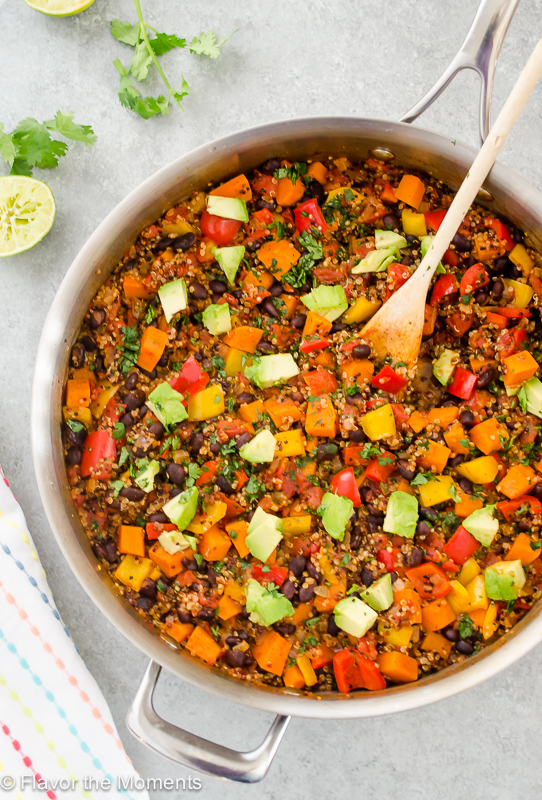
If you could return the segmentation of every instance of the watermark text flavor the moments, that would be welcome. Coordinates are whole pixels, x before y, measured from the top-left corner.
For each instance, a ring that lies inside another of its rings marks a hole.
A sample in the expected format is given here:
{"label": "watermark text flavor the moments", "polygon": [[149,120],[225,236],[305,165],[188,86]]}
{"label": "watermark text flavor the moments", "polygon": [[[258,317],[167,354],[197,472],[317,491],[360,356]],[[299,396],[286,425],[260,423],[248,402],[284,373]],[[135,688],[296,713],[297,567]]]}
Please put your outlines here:
{"label": "watermark text flavor the moments", "polygon": [[186,778],[145,778],[135,775],[117,777],[116,782],[106,778],[98,778],[91,776],[85,776],[80,779],[74,779],[64,778],[38,781],[34,775],[25,775],[18,779],[4,773],[0,778],[0,791],[5,791],[30,789],[47,792],[59,792],[79,789],[90,792],[95,791],[108,791],[114,788],[120,791],[139,791],[143,790],[154,791],[199,791],[203,785],[201,778],[190,775]]}

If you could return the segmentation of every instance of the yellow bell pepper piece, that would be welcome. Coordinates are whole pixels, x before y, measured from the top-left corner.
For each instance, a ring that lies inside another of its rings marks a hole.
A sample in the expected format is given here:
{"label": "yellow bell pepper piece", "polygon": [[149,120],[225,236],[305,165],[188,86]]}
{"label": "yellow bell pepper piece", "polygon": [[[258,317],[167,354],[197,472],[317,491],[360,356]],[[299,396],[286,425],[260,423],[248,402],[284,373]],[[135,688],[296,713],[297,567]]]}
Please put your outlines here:
{"label": "yellow bell pepper piece", "polygon": [[499,467],[497,461],[491,456],[484,456],[464,463],[457,467],[458,472],[464,477],[477,484],[492,483],[497,476]]}
{"label": "yellow bell pepper piece", "polygon": [[518,242],[509,254],[509,258],[516,266],[520,268],[525,276],[529,275],[534,265],[533,261],[524,246]]}
{"label": "yellow bell pepper piece", "polygon": [[458,580],[450,580],[451,589],[446,596],[446,597],[456,616],[458,616],[466,611],[470,602],[468,593],[464,585]]}
{"label": "yellow bell pepper piece", "polygon": [[304,436],[302,429],[295,429],[275,434],[275,439],[277,444],[275,456],[281,458],[286,458],[298,456],[305,456]]}
{"label": "yellow bell pepper piece", "polygon": [[189,421],[202,421],[222,414],[225,410],[224,393],[220,385],[212,385],[190,397],[188,404],[188,417]]}
{"label": "yellow bell pepper piece", "polygon": [[480,609],[487,609],[489,605],[489,599],[486,593],[484,575],[478,575],[465,587],[469,595],[469,603],[468,612]]}
{"label": "yellow bell pepper piece", "polygon": [[153,568],[149,576],[150,578],[151,579],[155,581],[159,579],[162,574],[161,570],[156,566],[153,566]]}
{"label": "yellow bell pepper piece", "polygon": [[304,679],[307,686],[311,686],[317,683],[318,679],[308,656],[304,654],[297,657],[296,660],[298,666],[302,674]]}
{"label": "yellow bell pepper piece", "polygon": [[225,364],[224,369],[228,377],[233,377],[239,374],[247,366],[252,366],[253,359],[246,352],[232,348],[228,348],[228,351],[225,357]]}
{"label": "yellow bell pepper piece", "polygon": [[366,414],[361,420],[361,426],[366,435],[373,441],[394,436],[396,433],[395,419],[391,405],[388,403]]}
{"label": "yellow bell pepper piece", "polygon": [[164,235],[175,234],[181,236],[187,234],[185,233],[194,232],[194,229],[190,223],[183,219],[179,219],[178,221],[165,221],[162,226]]}
{"label": "yellow bell pepper piece", "polygon": [[310,532],[312,524],[312,516],[309,514],[296,516],[282,518],[283,528],[283,534],[302,534]]}
{"label": "yellow bell pepper piece", "polygon": [[341,322],[348,324],[353,324],[366,321],[374,315],[381,305],[381,300],[370,300],[362,296],[356,300],[354,304],[342,315]]}
{"label": "yellow bell pepper piece", "polygon": [[404,646],[408,646],[412,637],[414,628],[410,625],[396,629],[388,627],[384,621],[380,620],[378,624],[378,633],[385,639],[386,643],[399,648]]}
{"label": "yellow bell pepper piece", "polygon": [[63,409],[63,417],[65,422],[72,420],[80,422],[88,429],[92,426],[92,414],[90,408],[86,407],[72,408],[65,406]]}
{"label": "yellow bell pepper piece", "polygon": [[417,213],[409,209],[404,208],[402,212],[402,224],[405,235],[412,235],[418,238],[427,235],[427,230],[425,221],[425,217],[423,213]]}
{"label": "yellow bell pepper piece", "polygon": [[319,558],[319,564],[325,579],[325,580],[331,584],[335,584],[339,582],[337,577],[334,572],[331,566],[329,559],[325,554]]}
{"label": "yellow bell pepper piece", "polygon": [[95,401],[91,402],[90,407],[92,414],[95,419],[99,419],[101,417],[106,406],[110,400],[116,393],[120,385],[114,385],[107,381],[102,384],[102,390]]}
{"label": "yellow bell pepper piece", "polygon": [[354,201],[358,202],[362,200],[362,195],[357,191],[353,189],[349,186],[344,186],[337,188],[330,191],[326,200],[326,205],[332,200],[339,195],[343,195],[346,189],[350,190],[354,196]]}
{"label": "yellow bell pepper piece", "polygon": [[514,290],[514,299],[512,303],[513,306],[520,309],[527,308],[534,294],[534,290],[529,285],[521,283],[513,279],[503,278],[503,281],[506,287]]}
{"label": "yellow bell pepper piece", "polygon": [[244,605],[246,598],[246,592],[244,588],[238,583],[234,580],[230,579],[225,586],[224,590],[224,594],[229,597],[235,601]]}
{"label": "yellow bell pepper piece", "polygon": [[478,575],[481,573],[481,569],[476,560],[472,557],[466,561],[461,570],[458,576],[457,581],[465,587]]}
{"label": "yellow bell pepper piece", "polygon": [[450,476],[439,475],[424,484],[417,487],[419,492],[421,507],[430,507],[446,501],[451,502],[451,496],[450,492],[454,484],[452,477]]}
{"label": "yellow bell pepper piece", "polygon": [[131,555],[126,555],[114,573],[116,578],[121,582],[138,593],[144,581],[150,575],[154,568],[153,562],[147,558],[141,558]]}
{"label": "yellow bell pepper piece", "polygon": [[196,514],[186,529],[194,533],[199,534],[205,533],[209,529],[218,522],[225,517],[227,510],[227,504],[219,500],[218,502],[208,505],[205,514]]}
{"label": "yellow bell pepper piece", "polygon": [[496,604],[492,601],[489,606],[486,612],[482,628],[483,638],[488,639],[495,633],[497,626],[496,620],[497,618],[497,608]]}

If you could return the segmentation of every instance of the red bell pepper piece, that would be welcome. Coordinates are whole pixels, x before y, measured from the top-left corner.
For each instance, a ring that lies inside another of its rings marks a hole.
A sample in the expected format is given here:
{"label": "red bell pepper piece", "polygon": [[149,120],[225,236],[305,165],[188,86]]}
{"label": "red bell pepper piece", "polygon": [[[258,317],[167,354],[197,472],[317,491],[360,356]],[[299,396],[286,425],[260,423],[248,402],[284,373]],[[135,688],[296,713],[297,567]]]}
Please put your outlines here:
{"label": "red bell pepper piece", "polygon": [[388,572],[394,571],[395,567],[395,560],[396,556],[399,551],[398,548],[393,548],[390,552],[386,549],[380,550],[377,553],[377,559],[380,563],[384,565]]}
{"label": "red bell pepper piece", "polygon": [[112,464],[116,457],[116,449],[115,442],[108,431],[104,430],[92,431],[86,438],[80,468],[81,477],[93,477],[99,480],[108,480],[112,474]]}
{"label": "red bell pepper piece", "polygon": [[542,503],[537,499],[529,495],[525,495],[514,500],[504,501],[497,503],[497,508],[502,514],[508,522],[514,521],[516,517],[516,513],[520,508],[527,507],[532,514],[542,514]]}
{"label": "red bell pepper piece", "polygon": [[522,318],[527,318],[532,316],[531,312],[527,309],[523,309],[504,307],[499,307],[498,311],[497,313],[505,317],[513,319]]}
{"label": "red bell pepper piece", "polygon": [[400,431],[408,427],[409,427],[409,423],[410,415],[401,404],[393,403],[391,405],[395,420],[396,426]]}
{"label": "red bell pepper piece", "polygon": [[457,564],[462,565],[475,553],[479,546],[479,543],[461,524],[451,538],[443,548],[444,553]]}
{"label": "red bell pepper piece", "polygon": [[367,655],[361,655],[357,657],[358,659],[358,670],[361,676],[367,690],[372,691],[382,690],[386,688],[386,682],[376,664]]}
{"label": "red bell pepper piece", "polygon": [[[396,457],[392,454],[388,452],[383,452],[381,456],[371,460],[367,466],[365,476],[369,479],[378,482],[386,481],[390,475],[395,471],[395,463]],[[393,463],[380,464],[379,459],[389,461],[390,459]]]}
{"label": "red bell pepper piece", "polygon": [[155,522],[151,523],[146,523],[146,537],[151,540],[158,539],[160,535],[164,532],[169,532],[174,530],[178,530],[177,526],[171,523],[158,523]]}
{"label": "red bell pepper piece", "polygon": [[469,400],[475,388],[477,381],[477,376],[473,373],[461,367],[456,367],[451,382],[447,388],[448,392],[453,395],[462,399]]}
{"label": "red bell pepper piece", "polygon": [[282,586],[288,575],[288,571],[287,568],[275,565],[271,566],[267,566],[253,565],[251,568],[252,577],[259,582],[266,584],[271,582],[278,586]]}
{"label": "red bell pepper piece", "polygon": [[500,220],[492,218],[484,218],[483,222],[486,227],[494,230],[498,239],[502,241],[505,246],[507,251],[511,251],[514,247],[515,243],[510,233],[504,224]]}
{"label": "red bell pepper piece", "polygon": [[176,391],[186,396],[185,399],[195,394],[203,389],[209,381],[209,376],[201,367],[194,357],[190,356],[183,365],[180,372],[169,381],[171,387]]}
{"label": "red bell pepper piece", "polygon": [[393,188],[390,184],[385,184],[382,190],[380,195],[380,199],[383,203],[388,204],[394,204],[398,202],[398,201]]}
{"label": "red bell pepper piece", "polygon": [[460,294],[462,295],[471,294],[476,289],[483,287],[489,283],[489,275],[481,264],[474,264],[473,266],[469,267],[462,277],[460,285]]}
{"label": "red bell pepper piece", "polygon": [[443,298],[454,293],[459,290],[459,285],[455,275],[450,273],[449,273],[440,277],[435,284],[430,301],[430,305],[435,305],[441,302]]}
{"label": "red bell pepper piece", "polygon": [[372,385],[385,391],[390,394],[396,394],[406,387],[408,383],[407,379],[395,372],[390,366],[386,365],[380,371],[371,381]]}
{"label": "red bell pepper piece", "polygon": [[334,654],[333,663],[333,668],[338,690],[343,693],[347,693],[354,689],[366,687],[360,670],[358,666],[361,655],[355,651],[350,649],[344,649]]}
{"label": "red bell pepper piece", "polygon": [[251,216],[251,220],[254,220],[266,227],[272,223],[274,219],[272,214],[269,209],[264,208],[257,211]]}
{"label": "red bell pepper piece", "polygon": [[447,213],[447,209],[441,209],[436,211],[426,212],[424,215],[427,226],[436,232],[438,231]]}
{"label": "red bell pepper piece", "polygon": [[330,486],[331,491],[337,495],[346,497],[352,501],[355,507],[361,507],[361,500],[353,468],[348,467],[334,475],[331,481]]}
{"label": "red bell pepper piece", "polygon": [[329,339],[322,339],[317,335],[313,335],[303,340],[302,341],[299,348],[301,352],[308,353],[316,351],[325,349],[332,344]]}
{"label": "red bell pepper piece", "polygon": [[300,204],[295,208],[294,213],[296,228],[300,233],[304,231],[310,231],[310,227],[316,227],[322,233],[326,232],[328,228],[320,208],[316,199],[313,198]]}
{"label": "red bell pepper piece", "polygon": [[423,597],[436,599],[446,595],[452,588],[443,570],[435,564],[430,562],[425,562],[418,566],[410,569],[405,570],[405,575],[414,585],[415,590]]}
{"label": "red bell pepper piece", "polygon": [[220,466],[220,462],[217,458],[216,460],[211,460],[203,464],[202,468],[202,472],[200,476],[196,479],[196,485],[201,486],[205,485],[214,481],[216,473]]}
{"label": "red bell pepper piece", "polygon": [[459,262],[456,252],[448,248],[445,252],[442,258],[442,263],[451,266],[456,266]]}
{"label": "red bell pepper piece", "polygon": [[528,341],[528,335],[526,329],[527,324],[526,320],[522,320],[512,331],[516,348],[516,350],[524,349],[521,346],[524,342]]}

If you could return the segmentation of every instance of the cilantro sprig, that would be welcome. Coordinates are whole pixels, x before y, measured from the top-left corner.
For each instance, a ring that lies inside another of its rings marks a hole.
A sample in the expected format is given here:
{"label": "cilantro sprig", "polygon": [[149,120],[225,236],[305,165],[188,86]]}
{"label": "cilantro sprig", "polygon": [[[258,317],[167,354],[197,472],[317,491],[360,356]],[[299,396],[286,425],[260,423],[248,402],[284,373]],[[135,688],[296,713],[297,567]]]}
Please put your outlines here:
{"label": "cilantro sprig", "polygon": [[[172,101],[176,103],[180,109],[184,110],[181,102],[190,92],[188,83],[182,75],[180,90],[173,89],[158,59],[171,50],[187,48],[186,40],[173,34],[161,33],[144,21],[139,0],[133,0],[139,21],[135,24],[118,20],[111,21],[111,34],[116,40],[135,49],[128,69],[117,57],[113,63],[120,76],[120,83],[118,94],[121,104],[143,118],[148,119],[158,114],[167,115]],[[189,51],[196,56],[205,56],[215,60],[220,54],[220,48],[230,37],[217,41],[216,34],[212,31],[207,31],[192,39],[189,46]],[[167,94],[161,94],[156,97],[143,95],[133,82],[141,83],[145,81],[153,63],[167,90]]]}
{"label": "cilantro sprig", "polygon": [[12,175],[31,176],[33,168],[52,169],[58,166],[59,159],[66,155],[68,144],[60,140],[51,137],[51,133],[58,134],[69,140],[81,142],[87,146],[93,145],[98,140],[91,127],[74,123],[73,119],[74,113],[70,111],[65,112],[57,111],[54,119],[45,121],[41,123],[30,117],[19,122],[15,129],[10,133],[4,132],[4,125],[0,122],[0,157],[9,165]]}

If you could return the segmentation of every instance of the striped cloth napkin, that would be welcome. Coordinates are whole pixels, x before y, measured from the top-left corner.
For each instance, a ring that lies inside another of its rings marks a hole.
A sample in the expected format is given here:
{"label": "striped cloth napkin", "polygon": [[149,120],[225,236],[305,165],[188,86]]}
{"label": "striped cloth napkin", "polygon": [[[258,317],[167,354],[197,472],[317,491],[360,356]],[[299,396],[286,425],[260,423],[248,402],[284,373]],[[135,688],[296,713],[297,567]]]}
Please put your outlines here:
{"label": "striped cloth napkin", "polygon": [[0,794],[7,789],[13,798],[46,798],[50,800],[81,797],[132,800],[148,800],[148,795],[123,748],[104,697],[80,656],[57,610],[22,512],[0,468]]}

